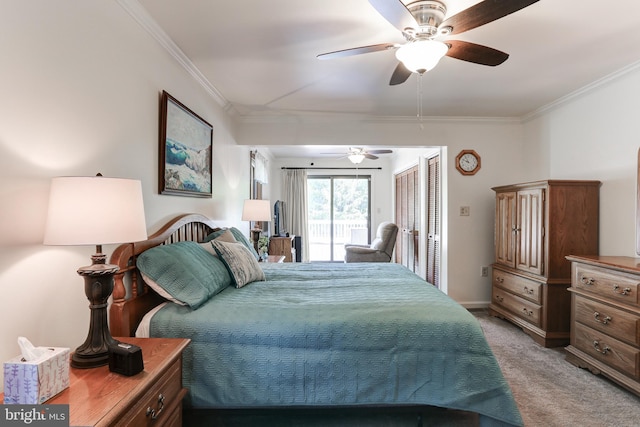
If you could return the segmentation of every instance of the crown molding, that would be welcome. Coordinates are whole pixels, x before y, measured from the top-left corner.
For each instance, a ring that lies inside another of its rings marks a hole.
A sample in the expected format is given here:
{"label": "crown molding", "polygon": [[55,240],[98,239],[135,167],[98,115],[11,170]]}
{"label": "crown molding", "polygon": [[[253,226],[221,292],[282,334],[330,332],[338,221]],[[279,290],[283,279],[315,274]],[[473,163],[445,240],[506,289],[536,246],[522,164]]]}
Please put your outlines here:
{"label": "crown molding", "polygon": [[191,61],[184,52],[180,49],[137,0],[116,0],[119,5],[132,16],[139,25],[145,30],[195,79],[213,98],[221,107],[227,110],[231,110],[230,103],[226,99],[208,80]]}
{"label": "crown molding", "polygon": [[533,120],[541,116],[565,105],[600,88],[609,84],[639,69],[640,69],[640,61],[637,61],[614,72],[609,74],[570,93],[529,113],[524,115],[520,118],[523,123]]}

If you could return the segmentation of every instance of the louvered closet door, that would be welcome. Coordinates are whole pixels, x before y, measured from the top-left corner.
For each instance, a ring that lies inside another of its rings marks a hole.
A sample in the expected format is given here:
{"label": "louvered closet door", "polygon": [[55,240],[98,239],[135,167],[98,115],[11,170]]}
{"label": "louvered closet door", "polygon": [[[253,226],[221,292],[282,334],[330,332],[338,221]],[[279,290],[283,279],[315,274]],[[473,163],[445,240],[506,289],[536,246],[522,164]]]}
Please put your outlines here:
{"label": "louvered closet door", "polygon": [[415,273],[419,272],[419,247],[418,243],[419,209],[420,211],[418,192],[419,183],[418,178],[418,165],[395,175],[396,185],[396,222],[399,228],[396,246],[396,262],[405,266]]}
{"label": "louvered closet door", "polygon": [[426,280],[439,288],[440,270],[440,211],[439,207],[440,203],[440,157],[436,156],[428,160],[427,183],[427,224],[426,261],[427,265],[426,272]]}

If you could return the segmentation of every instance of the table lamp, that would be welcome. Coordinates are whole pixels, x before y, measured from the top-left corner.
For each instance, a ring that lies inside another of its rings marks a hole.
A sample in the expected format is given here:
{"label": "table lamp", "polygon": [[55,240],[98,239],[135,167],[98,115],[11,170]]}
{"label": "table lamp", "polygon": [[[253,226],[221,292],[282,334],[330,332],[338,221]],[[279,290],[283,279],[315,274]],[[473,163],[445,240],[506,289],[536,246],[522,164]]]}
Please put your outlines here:
{"label": "table lamp", "polygon": [[244,201],[242,216],[243,221],[254,221],[254,226],[251,230],[251,234],[255,249],[258,253],[258,241],[262,230],[256,226],[255,222],[264,221],[270,221],[271,219],[270,200],[248,199]]}
{"label": "table lamp", "polygon": [[135,180],[103,177],[99,174],[95,177],[57,177],[52,179],[44,239],[44,245],[96,245],[96,254],[92,255],[92,265],[80,268],[76,271],[85,281],[85,293],[90,303],[90,325],[86,341],[76,349],[71,358],[71,366],[77,368],[93,368],[108,364],[109,346],[118,344],[111,336],[107,321],[107,311],[108,299],[113,290],[114,280],[113,276],[119,270],[116,265],[106,264],[106,255],[102,253],[102,244],[115,244],[145,240],[147,236],[141,185],[140,181]]}

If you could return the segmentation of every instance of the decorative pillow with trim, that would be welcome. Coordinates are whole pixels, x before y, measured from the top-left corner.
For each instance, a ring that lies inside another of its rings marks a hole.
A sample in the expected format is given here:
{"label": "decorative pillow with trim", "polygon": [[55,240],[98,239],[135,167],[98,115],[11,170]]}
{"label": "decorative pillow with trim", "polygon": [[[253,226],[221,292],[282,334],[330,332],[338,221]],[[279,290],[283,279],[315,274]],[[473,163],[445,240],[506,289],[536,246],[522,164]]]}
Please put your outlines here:
{"label": "decorative pillow with trim", "polygon": [[205,238],[203,242],[207,242],[211,241],[215,239],[221,235],[227,230],[231,232],[236,241],[244,245],[255,258],[259,261],[259,256],[253,245],[249,240],[240,230],[235,227],[231,227],[229,228],[221,229],[211,233]]}
{"label": "decorative pillow with trim", "polygon": [[251,282],[266,280],[265,275],[257,260],[247,249],[242,243],[230,243],[217,240],[214,240],[210,243],[217,253],[219,257],[226,266],[237,288],[240,288]]}
{"label": "decorative pillow with trim", "polygon": [[208,300],[231,284],[232,280],[225,264],[219,259],[212,256],[196,242],[185,241],[171,244],[158,246],[145,251],[137,257],[136,264],[147,284],[163,296],[168,294],[171,300],[187,305],[194,309],[198,308]]}
{"label": "decorative pillow with trim", "polygon": [[[215,233],[217,236],[212,239],[226,242],[233,243],[237,242],[230,230],[226,229]],[[211,245],[210,240],[205,239],[206,243],[200,243],[199,245],[214,256],[217,257],[217,253]]]}

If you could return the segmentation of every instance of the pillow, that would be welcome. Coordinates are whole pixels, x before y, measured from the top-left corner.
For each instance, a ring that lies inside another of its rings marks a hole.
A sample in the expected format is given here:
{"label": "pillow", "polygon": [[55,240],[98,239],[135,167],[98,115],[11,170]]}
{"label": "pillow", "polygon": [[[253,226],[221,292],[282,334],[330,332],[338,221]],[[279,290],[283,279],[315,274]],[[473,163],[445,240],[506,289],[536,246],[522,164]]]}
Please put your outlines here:
{"label": "pillow", "polygon": [[[213,240],[218,240],[227,242],[232,243],[237,242],[232,233],[228,230],[221,230]],[[210,241],[205,239],[206,243],[200,243],[199,245],[208,252],[217,257],[217,253],[211,245]]]}
{"label": "pillow", "polygon": [[240,288],[249,283],[256,281],[264,281],[265,277],[264,273],[257,261],[242,243],[229,243],[213,239],[210,243],[218,254],[219,257],[226,266],[237,288]]}
{"label": "pillow", "polygon": [[230,227],[232,228],[218,230],[211,233],[205,238],[203,242],[208,242],[213,240],[217,238],[223,234],[227,230],[231,232],[236,241],[244,245],[257,260],[259,260],[259,256],[252,243],[240,230],[234,227]]}
{"label": "pillow", "polygon": [[147,284],[162,295],[167,294],[171,296],[170,300],[176,300],[195,309],[199,308],[205,302],[231,284],[231,277],[225,265],[217,258],[212,256],[197,243],[189,241],[158,246],[145,251],[137,257],[136,264]]}

